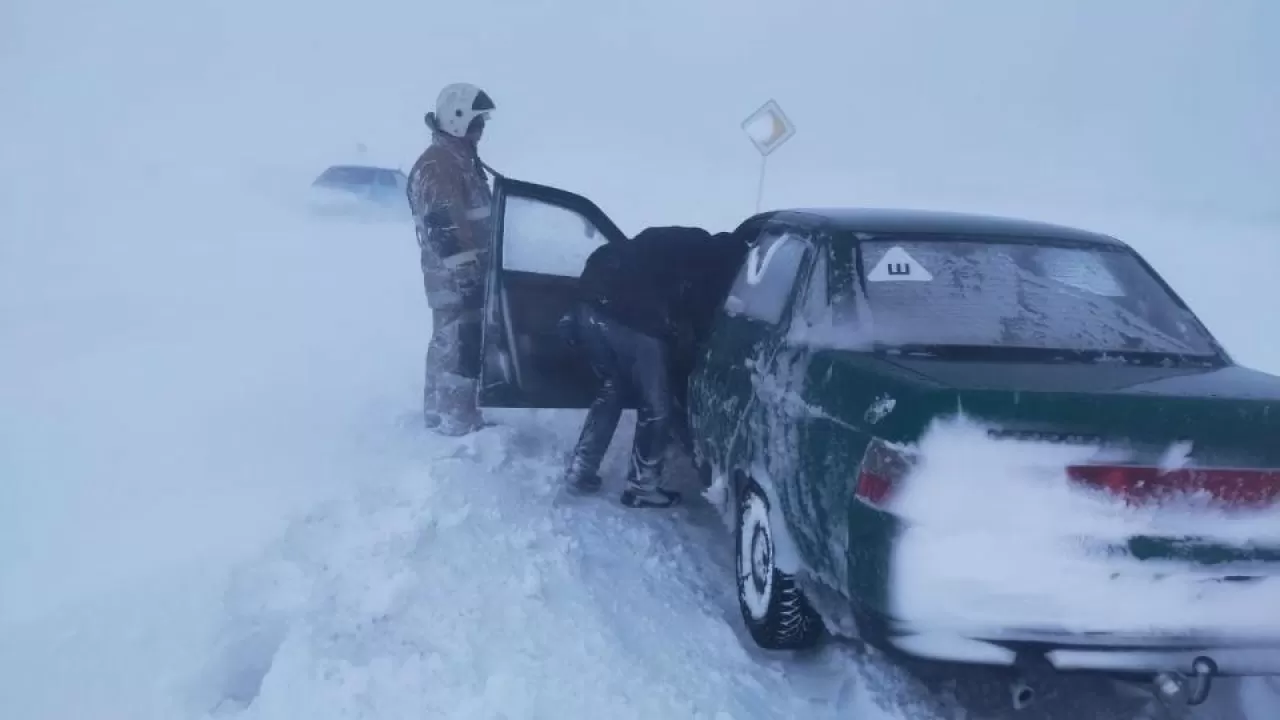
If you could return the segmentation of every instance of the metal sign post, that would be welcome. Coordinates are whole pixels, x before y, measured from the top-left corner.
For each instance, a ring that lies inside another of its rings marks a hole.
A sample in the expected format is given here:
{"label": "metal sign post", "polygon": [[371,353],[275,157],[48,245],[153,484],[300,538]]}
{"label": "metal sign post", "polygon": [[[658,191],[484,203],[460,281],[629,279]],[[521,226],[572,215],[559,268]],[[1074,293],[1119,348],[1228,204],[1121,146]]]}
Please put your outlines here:
{"label": "metal sign post", "polygon": [[770,100],[743,121],[742,128],[761,155],[761,162],[756,201],[756,212],[760,211],[762,204],[767,161],[770,154],[793,136],[797,130],[775,100]]}

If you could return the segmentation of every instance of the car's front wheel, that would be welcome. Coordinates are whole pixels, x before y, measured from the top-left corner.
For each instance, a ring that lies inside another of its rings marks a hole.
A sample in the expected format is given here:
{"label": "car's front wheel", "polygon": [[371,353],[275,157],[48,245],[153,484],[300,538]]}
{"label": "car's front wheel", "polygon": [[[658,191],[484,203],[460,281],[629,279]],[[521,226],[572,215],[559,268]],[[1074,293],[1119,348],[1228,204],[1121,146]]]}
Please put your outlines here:
{"label": "car's front wheel", "polygon": [[740,606],[744,620],[753,639],[760,647],[768,649],[800,649],[813,646],[819,639],[823,628],[821,620],[791,575],[781,572],[775,565],[776,548],[767,497],[755,482],[748,482],[738,506],[736,541],[737,586]]}

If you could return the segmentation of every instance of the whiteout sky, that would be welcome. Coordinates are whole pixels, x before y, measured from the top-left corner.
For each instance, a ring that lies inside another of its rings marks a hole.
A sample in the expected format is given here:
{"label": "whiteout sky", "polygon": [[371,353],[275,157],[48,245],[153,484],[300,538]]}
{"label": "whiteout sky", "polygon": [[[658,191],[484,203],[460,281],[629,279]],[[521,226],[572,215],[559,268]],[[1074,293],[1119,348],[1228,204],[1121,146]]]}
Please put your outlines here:
{"label": "whiteout sky", "polygon": [[[576,417],[540,435],[518,414],[527,447],[513,451],[489,437],[459,451],[483,470],[456,469],[430,460],[459,448],[418,438],[395,423],[415,410],[428,323],[409,228],[318,225],[297,215],[299,193],[318,171],[368,145],[371,160],[407,168],[428,138],[421,120],[442,84],[462,79],[484,85],[500,106],[482,151],[504,173],[588,194],[630,232],[649,224],[686,223],[726,230],[752,211],[760,161],[737,124],[769,97],[779,101],[800,130],[769,162],[766,205],[882,205],[992,211],[1066,222],[1115,233],[1139,247],[1242,361],[1280,372],[1273,273],[1280,262],[1280,87],[1280,6],[1268,1],[998,2],[644,2],[303,3],[15,0],[0,7],[0,629],[0,717],[194,717],[236,686],[222,666],[254,666],[284,636],[281,669],[267,676],[259,718],[345,707],[351,716],[392,717],[410,708],[485,717],[553,712],[531,664],[491,643],[525,632],[519,614],[550,618],[520,651],[568,666],[620,667],[591,677],[608,691],[579,697],[578,711],[616,710],[633,674],[672,690],[665,701],[631,697],[633,716],[775,710],[879,712],[862,694],[847,695],[848,658],[827,659],[799,674],[737,650],[735,607],[697,611],[728,574],[698,579],[699,553],[665,558],[652,580],[638,581],[626,564],[672,540],[703,537],[599,509],[579,529],[572,510],[547,511],[545,494]],[[467,598],[501,597],[528,547],[538,548],[542,571],[567,583],[556,597],[529,579],[493,628],[473,634],[400,609],[447,601],[411,579],[443,573]],[[416,670],[358,629],[362,611],[393,618],[388,638],[454,649]],[[483,570],[441,565],[426,525],[446,548],[476,548],[511,525],[520,527]],[[685,642],[666,652],[605,612],[674,623]],[[566,647],[555,612],[576,612],[585,628],[617,643]],[[592,537],[624,536],[626,551],[582,558],[556,550],[567,539],[593,547]],[[350,652],[312,647],[298,627],[324,627],[360,641]],[[724,670],[708,680],[666,663],[669,651]],[[364,689],[314,678],[374,656],[361,675],[330,674]],[[413,682],[433,661],[449,664],[429,693]],[[379,549],[386,521],[415,549]],[[258,621],[271,628],[261,645],[234,642]],[[591,582],[628,588],[620,609]],[[296,520],[308,513],[331,533],[308,533]],[[501,504],[509,484],[530,504]],[[347,500],[368,512],[342,515]],[[428,498],[451,512],[432,515]]]}

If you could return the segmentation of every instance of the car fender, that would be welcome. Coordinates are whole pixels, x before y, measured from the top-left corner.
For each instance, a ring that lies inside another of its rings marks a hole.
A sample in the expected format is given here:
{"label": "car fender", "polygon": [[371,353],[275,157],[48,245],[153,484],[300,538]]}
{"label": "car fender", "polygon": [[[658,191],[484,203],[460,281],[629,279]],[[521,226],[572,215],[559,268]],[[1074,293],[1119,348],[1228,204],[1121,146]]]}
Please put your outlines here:
{"label": "car fender", "polygon": [[[736,523],[736,513],[741,497],[748,483],[754,481],[766,496],[770,526],[775,546],[774,564],[777,569],[794,578],[831,633],[848,638],[863,637],[859,621],[847,596],[832,580],[816,574],[803,560],[784,514],[778,506],[773,482],[763,468],[756,466],[751,472],[741,470],[733,474],[732,492],[736,502],[725,503],[728,509],[727,520]],[[717,474],[715,483],[720,483],[727,475]],[[732,528],[736,533],[736,524]]]}

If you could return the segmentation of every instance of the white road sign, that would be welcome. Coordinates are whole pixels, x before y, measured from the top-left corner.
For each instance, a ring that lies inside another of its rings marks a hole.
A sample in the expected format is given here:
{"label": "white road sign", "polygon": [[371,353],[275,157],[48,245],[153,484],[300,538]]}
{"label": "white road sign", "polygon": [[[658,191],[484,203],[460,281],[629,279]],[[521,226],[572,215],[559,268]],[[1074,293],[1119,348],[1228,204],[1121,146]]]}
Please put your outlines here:
{"label": "white road sign", "polygon": [[795,128],[776,101],[770,100],[746,119],[741,126],[761,154],[767,156],[795,134]]}

